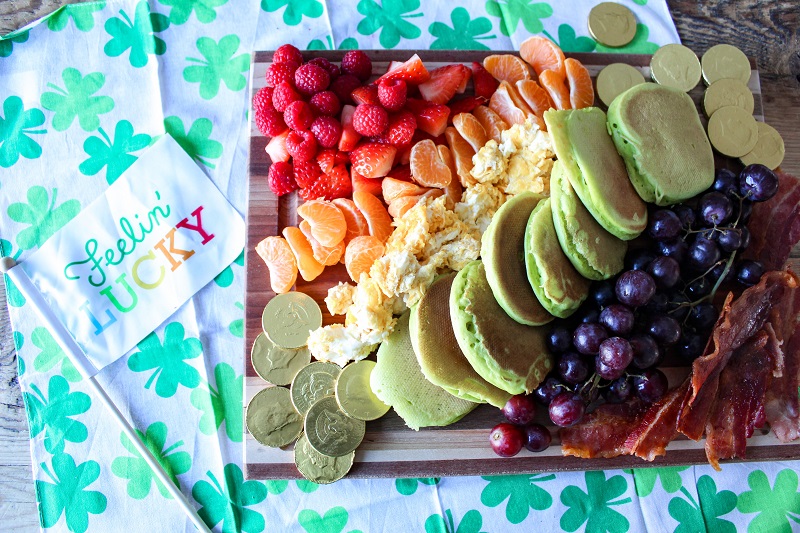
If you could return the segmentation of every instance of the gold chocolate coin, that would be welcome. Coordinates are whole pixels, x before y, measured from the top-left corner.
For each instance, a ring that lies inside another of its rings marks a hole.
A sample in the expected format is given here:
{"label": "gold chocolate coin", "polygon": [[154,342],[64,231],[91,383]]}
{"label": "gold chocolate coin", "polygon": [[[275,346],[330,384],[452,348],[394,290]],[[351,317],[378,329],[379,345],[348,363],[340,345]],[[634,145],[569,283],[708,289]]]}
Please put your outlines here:
{"label": "gold chocolate coin", "polygon": [[688,92],[698,84],[701,78],[701,67],[700,62],[695,53],[687,47],[679,44],[669,44],[657,49],[651,60],[651,77],[656,83]]}
{"label": "gold chocolate coin", "polygon": [[327,484],[332,483],[344,477],[353,465],[355,452],[351,452],[339,457],[332,457],[319,453],[309,443],[304,433],[294,446],[294,460],[297,468],[304,478],[318,484]]}
{"label": "gold chocolate coin", "polygon": [[754,110],[754,97],[748,86],[739,80],[734,79],[724,78],[714,82],[706,89],[703,100],[704,109],[706,116],[710,117],[713,113],[722,107],[729,106],[737,106],[752,114]]}
{"label": "gold chocolate coin", "polygon": [[343,369],[336,382],[335,396],[340,409],[348,415],[354,418],[367,421],[379,418],[388,412],[390,407],[382,402],[374,393],[370,385],[370,375],[376,363],[367,359],[350,364]]}
{"label": "gold chocolate coin", "polygon": [[325,362],[314,362],[307,365],[298,372],[292,381],[291,388],[291,401],[299,413],[305,415],[313,404],[323,397],[334,396],[336,381],[341,372],[341,368],[336,364]]}
{"label": "gold chocolate coin", "polygon": [[758,139],[754,148],[747,154],[740,158],[743,164],[748,165],[756,163],[762,164],[773,170],[779,166],[783,160],[785,153],[785,149],[784,142],[780,134],[771,126],[762,122],[757,122],[758,132]]}
{"label": "gold chocolate coin", "polygon": [[281,387],[271,387],[260,391],[252,398],[247,407],[246,418],[246,425],[248,430],[259,443],[272,447],[280,447],[288,445],[298,438],[303,429],[303,418],[293,407],[288,389]]}
{"label": "gold chocolate coin", "polygon": [[322,326],[322,315],[318,304],[309,296],[301,292],[294,291],[289,293],[279,294],[272,298],[265,308],[262,315],[262,327],[264,331],[274,343],[283,348],[292,349],[300,348],[306,345],[310,332]]}
{"label": "gold chocolate coin", "polygon": [[317,401],[309,410],[305,417],[304,430],[310,444],[319,453],[333,457],[339,457],[353,452],[361,442],[365,434],[365,422],[348,416],[339,408],[334,397],[328,396]]}
{"label": "gold chocolate coin", "polygon": [[757,123],[752,115],[740,107],[734,106],[727,106],[719,109],[709,118],[708,127],[708,137],[713,147],[722,154],[732,157],[741,157],[749,153],[755,146],[758,139],[758,130]]}
{"label": "gold chocolate coin", "polygon": [[726,44],[720,44],[710,48],[702,57],[701,62],[703,79],[707,85],[711,85],[718,80],[723,79],[735,79],[747,84],[751,76],[751,65],[746,55],[739,49],[734,46]]}
{"label": "gold chocolate coin", "polygon": [[589,14],[588,25],[589,32],[596,41],[608,47],[621,47],[630,43],[635,37],[637,26],[636,19],[633,12],[628,8],[620,4],[612,2],[603,2],[592,8]]}
{"label": "gold chocolate coin", "polygon": [[607,106],[620,94],[630,88],[641,83],[645,83],[645,79],[639,70],[627,64],[621,63],[615,63],[607,66],[601,70],[597,78],[597,92],[601,101]]}
{"label": "gold chocolate coin", "polygon": [[296,349],[286,349],[275,344],[262,332],[256,338],[251,350],[251,360],[253,368],[262,379],[275,385],[289,385],[300,369],[309,364],[311,360],[311,354],[307,347]]}

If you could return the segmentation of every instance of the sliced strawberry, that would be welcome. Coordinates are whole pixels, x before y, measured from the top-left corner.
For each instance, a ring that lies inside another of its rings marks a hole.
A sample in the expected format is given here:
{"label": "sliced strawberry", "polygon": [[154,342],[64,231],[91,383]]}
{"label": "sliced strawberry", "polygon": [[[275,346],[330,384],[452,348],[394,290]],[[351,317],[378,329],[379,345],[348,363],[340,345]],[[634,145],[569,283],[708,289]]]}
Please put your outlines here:
{"label": "sliced strawberry", "polygon": [[390,70],[376,81],[400,79],[409,84],[417,85],[426,82],[430,78],[430,74],[417,54],[414,54],[411,58],[396,68]]}
{"label": "sliced strawberry", "polygon": [[380,196],[382,193],[382,178],[372,179],[365,177],[353,169],[351,169],[351,185],[353,192],[360,191],[367,192],[376,196]]}
{"label": "sliced strawberry", "polygon": [[500,83],[478,62],[472,62],[473,82],[476,96],[480,96],[489,99],[494,94]]}
{"label": "sliced strawberry", "polygon": [[420,92],[424,99],[430,102],[438,104],[445,104],[455,95],[464,78],[464,73],[461,68],[463,65],[453,64],[437,68],[431,71],[429,80],[419,85]]}
{"label": "sliced strawberry", "polygon": [[335,165],[337,165],[346,164],[350,162],[350,158],[349,153],[346,153],[342,151],[337,150],[335,154]]}
{"label": "sliced strawberry", "polygon": [[452,123],[452,118],[460,113],[471,112],[477,107],[486,103],[488,99],[477,96],[468,96],[458,100],[452,101],[449,105],[451,111],[450,115],[451,119],[448,121]]}
{"label": "sliced strawberry", "polygon": [[353,115],[355,111],[355,107],[350,105],[345,105],[342,109],[341,117],[342,129],[342,133],[338,147],[341,152],[350,152],[356,147],[362,136],[354,130],[353,123]]}
{"label": "sliced strawberry", "polygon": [[314,183],[307,187],[300,190],[299,195],[305,200],[321,199],[330,200],[337,198],[343,198],[351,196],[353,191],[353,186],[345,165],[337,165],[328,172],[320,176]]}
{"label": "sliced strawberry", "polygon": [[397,149],[391,145],[372,142],[368,142],[360,145],[350,153],[350,157],[353,170],[367,178],[376,178],[385,176],[391,168]]}
{"label": "sliced strawberry", "polygon": [[466,90],[467,85],[469,81],[472,76],[472,72],[469,68],[462,64],[458,64],[462,72],[462,77],[463,77],[462,81],[457,90],[457,94],[463,94]]}
{"label": "sliced strawberry", "polygon": [[266,153],[269,155],[272,162],[285,162],[289,161],[290,157],[286,147],[286,139],[290,131],[288,130],[281,134],[271,138],[271,139],[265,148]]}
{"label": "sliced strawberry", "polygon": [[382,135],[375,139],[376,142],[381,142],[385,144],[391,144],[399,148],[406,146],[410,143],[417,127],[414,114],[406,110],[401,111],[401,112],[391,115],[387,129]]}
{"label": "sliced strawberry", "polygon": [[399,61],[393,61],[395,60],[391,61],[390,62],[387,69],[387,73],[398,68],[403,65],[403,62]]}
{"label": "sliced strawberry", "polygon": [[356,104],[362,104],[381,105],[378,95],[378,87],[375,85],[367,85],[355,89],[351,94],[352,98]]}
{"label": "sliced strawberry", "polygon": [[401,164],[396,166],[391,170],[387,176],[401,181],[412,182],[410,164]]}
{"label": "sliced strawberry", "polygon": [[335,164],[336,149],[324,149],[319,152],[316,157],[316,161],[321,169],[322,173],[326,173],[330,172],[333,168]]}
{"label": "sliced strawberry", "polygon": [[440,104],[434,104],[421,100],[408,98],[407,107],[415,114],[417,121],[417,128],[435,137],[442,135],[446,129],[450,110],[448,106]]}

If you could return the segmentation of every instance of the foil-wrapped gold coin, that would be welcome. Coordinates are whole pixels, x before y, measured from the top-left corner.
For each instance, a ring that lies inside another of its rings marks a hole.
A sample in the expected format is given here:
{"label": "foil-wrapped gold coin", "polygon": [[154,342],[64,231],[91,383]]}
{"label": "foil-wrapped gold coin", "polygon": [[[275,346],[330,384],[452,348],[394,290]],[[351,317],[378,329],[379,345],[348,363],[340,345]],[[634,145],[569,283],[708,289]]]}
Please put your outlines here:
{"label": "foil-wrapped gold coin", "polygon": [[311,355],[307,347],[296,349],[286,349],[275,344],[262,332],[256,337],[251,350],[251,360],[253,368],[261,378],[275,385],[289,385],[298,371],[310,363]]}
{"label": "foil-wrapped gold coin", "polygon": [[259,443],[272,447],[280,447],[288,445],[297,439],[303,430],[303,418],[293,407],[288,389],[281,387],[271,387],[258,392],[247,405],[246,418],[246,426],[248,430]]}
{"label": "foil-wrapped gold coin", "polygon": [[361,442],[365,434],[365,422],[351,417],[344,413],[339,407],[334,397],[329,396],[321,399],[312,405],[305,417],[304,427],[305,433],[311,446],[320,453],[333,457],[339,457],[353,452]]}
{"label": "foil-wrapped gold coin", "polygon": [[591,35],[596,41],[608,47],[621,47],[630,43],[635,37],[637,26],[636,19],[633,12],[623,5],[612,2],[603,2],[593,7],[589,13],[588,28]]}
{"label": "foil-wrapped gold coin", "polygon": [[752,115],[740,107],[734,106],[727,106],[719,109],[712,114],[708,123],[708,137],[713,147],[722,154],[732,157],[741,157],[749,153],[755,146],[758,139],[758,130],[757,123]]}
{"label": "foil-wrapped gold coin", "polygon": [[758,134],[758,139],[754,148],[747,154],[740,158],[743,164],[748,165],[757,163],[762,164],[773,170],[781,164],[785,155],[785,149],[784,142],[780,134],[771,126],[762,122],[757,122]]}
{"label": "foil-wrapped gold coin", "polygon": [[318,304],[309,296],[300,292],[294,291],[277,295],[271,299],[265,308],[262,315],[262,326],[263,330],[275,344],[281,347],[291,349],[299,348],[306,345],[310,332],[322,326],[322,314]]}
{"label": "foil-wrapped gold coin", "polygon": [[751,76],[751,65],[746,55],[739,49],[734,46],[727,44],[720,44],[710,48],[702,57],[701,62],[703,79],[707,85],[711,85],[718,80],[723,79],[735,79],[747,84]]}
{"label": "foil-wrapped gold coin", "polygon": [[597,92],[601,101],[607,106],[620,94],[630,88],[641,83],[645,83],[645,79],[639,70],[627,64],[621,63],[615,63],[607,66],[600,71],[597,78]]}
{"label": "foil-wrapped gold coin", "polygon": [[355,452],[351,452],[339,457],[332,457],[320,453],[311,446],[305,434],[303,434],[295,445],[294,452],[295,465],[304,478],[318,484],[330,484],[344,477],[351,468],[354,462]]}
{"label": "foil-wrapped gold coin", "polygon": [[348,365],[343,369],[336,382],[335,396],[338,404],[342,411],[354,418],[367,421],[379,418],[388,412],[390,407],[382,402],[373,392],[370,385],[370,376],[376,362],[368,360],[362,360]]}
{"label": "foil-wrapped gold coin", "polygon": [[694,88],[701,80],[701,66],[696,54],[688,47],[678,44],[668,44],[658,49],[651,59],[651,78],[657,83],[687,92]]}
{"label": "foil-wrapped gold coin", "polygon": [[334,395],[336,382],[342,369],[336,364],[325,362],[314,362],[307,365],[298,372],[292,381],[291,388],[291,401],[298,412],[305,415],[313,404],[323,397]]}
{"label": "foil-wrapped gold coin", "polygon": [[710,117],[713,113],[722,107],[729,106],[737,106],[752,114],[754,110],[754,97],[748,86],[739,80],[735,79],[724,78],[718,80],[713,83],[706,89],[703,100],[704,109],[706,116]]}

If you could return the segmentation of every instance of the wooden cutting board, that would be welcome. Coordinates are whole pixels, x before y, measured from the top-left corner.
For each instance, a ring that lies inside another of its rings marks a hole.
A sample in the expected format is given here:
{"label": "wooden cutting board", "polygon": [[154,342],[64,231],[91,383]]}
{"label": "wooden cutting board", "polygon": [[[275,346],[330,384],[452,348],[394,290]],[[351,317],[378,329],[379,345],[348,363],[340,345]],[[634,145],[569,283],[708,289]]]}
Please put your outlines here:
{"label": "wooden cutting board", "polygon": [[[605,469],[707,463],[703,444],[684,439],[671,442],[666,456],[649,463],[634,457],[587,460],[562,456],[557,436],[557,428],[551,428],[554,437],[553,446],[537,455],[524,450],[514,458],[500,458],[492,452],[488,440],[489,429],[503,420],[500,410],[483,404],[459,422],[444,428],[427,428],[414,432],[392,411],[378,420],[367,423],[366,436],[356,452],[355,463],[348,476],[352,478],[395,477],[425,477],[463,475],[485,475],[553,471]],[[270,161],[264,150],[268,141],[251,122],[251,133],[248,187],[247,240],[245,251],[246,278],[245,311],[245,406],[258,391],[270,386],[255,373],[250,361],[250,349],[261,328],[261,312],[274,294],[270,289],[267,268],[254,251],[255,244],[267,236],[280,235],[283,228],[298,223],[296,212],[298,198],[295,193],[277,199],[268,188],[267,177]],[[246,477],[256,479],[292,479],[301,477],[293,463],[293,445],[282,449],[265,447],[257,442],[245,429],[244,458]],[[748,461],[792,459],[800,457],[800,444],[782,444],[764,430],[758,431],[748,442],[747,457]],[[343,265],[326,268],[323,274],[311,283],[298,278],[296,289],[313,297],[321,305],[325,325],[334,322],[323,301],[329,287],[340,281],[349,281]],[[568,54],[583,62],[594,79],[607,64],[622,62],[635,66],[649,79],[649,56],[610,54]],[[428,69],[459,62],[468,65],[496,52],[461,51],[417,51]],[[390,61],[406,61],[415,51],[401,50],[367,51],[372,59],[375,75],[385,72]],[[265,85],[265,72],[272,59],[272,52],[255,52],[252,68],[252,91],[256,91]],[[749,85],[755,97],[755,118],[764,121],[759,75],[755,63],[751,61],[753,69]],[[679,384],[688,373],[688,367],[664,368],[672,385]],[[324,57],[338,64],[344,51],[321,51],[307,57]],[[702,86],[698,86],[690,94],[701,111]],[[541,409],[538,418],[541,423],[549,425],[546,409]]]}

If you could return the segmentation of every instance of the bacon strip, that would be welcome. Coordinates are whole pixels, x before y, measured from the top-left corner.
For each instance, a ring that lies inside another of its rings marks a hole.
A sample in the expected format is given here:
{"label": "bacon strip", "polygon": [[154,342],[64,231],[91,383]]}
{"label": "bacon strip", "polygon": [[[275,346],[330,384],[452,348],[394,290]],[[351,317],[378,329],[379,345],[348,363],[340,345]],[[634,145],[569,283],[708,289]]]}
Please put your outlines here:
{"label": "bacon strip", "polygon": [[610,458],[622,455],[628,455],[632,452],[625,444],[626,439],[638,423],[642,413],[641,404],[634,402],[622,404],[603,404],[594,411],[584,417],[583,421],[572,427],[559,429],[562,443],[562,454],[566,456],[574,456],[582,458]]}
{"label": "bacon strip", "polygon": [[782,270],[794,246],[800,239],[800,180],[792,175],[777,173],[779,181],[779,189],[775,197],[766,202],[755,203],[748,225],[751,235],[751,242],[744,257],[760,261],[764,266],[765,270]]}
{"label": "bacon strip", "polygon": [[678,435],[677,422],[682,405],[690,385],[690,381],[688,377],[681,385],[671,390],[649,408],[640,419],[638,424],[629,435],[624,444],[635,455],[647,461],[652,461],[657,457],[666,453],[666,446]]}
{"label": "bacon strip", "polygon": [[791,298],[785,298],[781,305],[774,309],[768,324],[774,328],[780,344],[780,356],[781,372],[775,376],[767,392],[765,412],[772,431],[781,442],[788,442],[800,438],[800,399],[797,394],[800,381],[800,290],[794,290]]}

